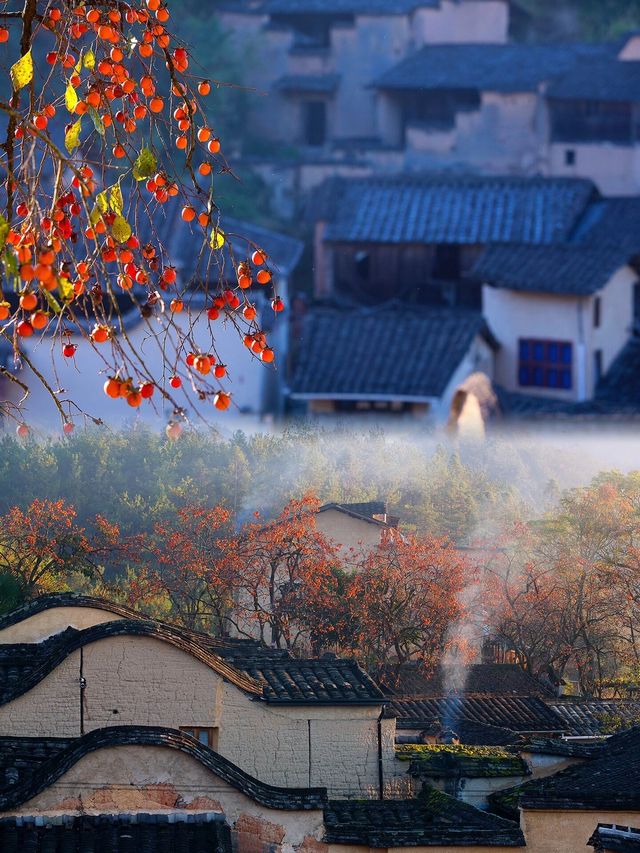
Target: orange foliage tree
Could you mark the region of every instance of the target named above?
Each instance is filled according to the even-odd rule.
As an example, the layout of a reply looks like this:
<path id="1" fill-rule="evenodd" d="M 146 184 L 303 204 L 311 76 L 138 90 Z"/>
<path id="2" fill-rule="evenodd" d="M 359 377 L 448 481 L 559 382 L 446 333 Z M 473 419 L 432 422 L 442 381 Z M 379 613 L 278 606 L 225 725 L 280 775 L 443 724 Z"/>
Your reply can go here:
<path id="1" fill-rule="evenodd" d="M 270 363 L 274 358 L 249 297 L 254 282 L 273 288 L 272 309 L 282 311 L 266 252 L 237 235 L 226 234 L 214 193 L 214 176 L 230 170 L 202 102 L 213 88 L 211 82 L 192 73 L 189 51 L 169 31 L 170 10 L 164 0 L 0 0 L 0 40 L 5 59 L 5 96 L 0 102 L 7 123 L 0 158 L 3 175 L 0 187 L 0 251 L 2 263 L 2 293 L 0 297 L 0 335 L 11 346 L 23 373 L 1 367 L 2 376 L 20 390 L 18 403 L 3 402 L 2 410 L 16 419 L 20 436 L 29 434 L 19 410 L 33 379 L 45 385 L 68 433 L 73 429 L 73 413 L 83 412 L 83 401 L 67 399 L 39 370 L 25 341 L 40 337 L 82 368 L 83 354 L 91 346 L 98 356 L 105 393 L 136 408 L 164 398 L 173 414 L 167 430 L 170 437 L 178 436 L 189 399 L 208 400 L 223 411 L 231 405 L 231 395 L 220 384 L 226 372 L 216 353 L 215 327 L 224 320 L 234 325 L 255 358 Z M 192 282 L 181 281 L 157 226 L 172 205 L 181 205 L 183 226 L 193 234 L 196 271 Z M 210 345 L 204 353 L 193 338 L 194 313 L 180 323 L 178 317 L 198 293 L 210 324 Z M 134 311 L 146 328 L 148 347 L 133 344 L 123 317 Z M 239 257 L 232 245 L 244 247 Z"/>
<path id="2" fill-rule="evenodd" d="M 419 661 L 428 671 L 441 661 L 448 648 L 457 642 L 456 627 L 461 625 L 466 615 L 462 593 L 473 578 L 472 568 L 448 540 L 430 536 L 399 536 L 394 530 L 393 535 L 384 536 L 379 547 L 355 557 L 350 566 L 351 573 L 346 584 L 347 607 L 346 620 L 342 626 L 342 647 L 352 651 L 371 672 L 381 673 L 385 671 L 390 678 L 393 670 L 412 660 Z"/>
<path id="3" fill-rule="evenodd" d="M 23 598 L 28 599 L 40 593 L 68 589 L 80 576 L 98 578 L 105 562 L 112 560 L 119 550 L 118 530 L 98 516 L 92 536 L 88 536 L 84 528 L 77 525 L 75 509 L 63 501 L 35 500 L 24 510 L 13 506 L 0 520 L 0 572 L 14 578 L 17 582 Z"/>
<path id="4" fill-rule="evenodd" d="M 134 572 L 128 585 L 128 603 L 136 607 L 162 596 L 168 601 L 170 609 L 167 618 L 193 630 L 206 630 L 216 634 L 224 633 L 233 598 L 232 562 L 228 558 L 227 550 L 230 544 L 230 512 L 222 507 L 207 508 L 188 506 L 179 510 L 172 522 L 157 523 L 152 541 L 148 546 L 148 562 Z"/>
<path id="5" fill-rule="evenodd" d="M 244 525 L 236 538 L 228 547 L 229 558 L 234 567 L 236 591 L 233 621 L 238 632 L 251 637 L 257 637 L 280 648 L 296 652 L 307 651 L 322 639 L 331 621 L 336 585 L 335 571 L 339 563 L 337 547 L 316 528 L 316 518 L 319 502 L 311 495 L 290 501 L 275 520 L 266 524 L 257 519 Z"/>

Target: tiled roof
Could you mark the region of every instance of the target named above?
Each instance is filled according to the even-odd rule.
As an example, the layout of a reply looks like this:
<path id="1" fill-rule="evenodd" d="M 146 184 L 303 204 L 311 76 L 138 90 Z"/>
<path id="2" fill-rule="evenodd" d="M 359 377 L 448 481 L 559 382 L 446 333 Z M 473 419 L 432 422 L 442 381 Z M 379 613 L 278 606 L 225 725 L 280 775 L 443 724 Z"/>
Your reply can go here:
<path id="1" fill-rule="evenodd" d="M 569 740 L 558 738 L 533 738 L 522 746 L 522 751 L 535 754 L 560 756 L 590 759 L 596 757 L 601 750 L 603 741 L 591 742 L 587 743 L 573 740 Z"/>
<path id="2" fill-rule="evenodd" d="M 470 275 L 473 279 L 498 287 L 512 290 L 568 296 L 588 296 L 605 287 L 615 273 L 628 263 L 629 253 L 621 247 L 589 247 L 578 244 L 543 246 L 508 244 L 494 244 L 487 247 Z"/>
<path id="3" fill-rule="evenodd" d="M 415 175 L 350 179 L 331 178 L 314 194 L 314 217 L 327 223 L 324 240 L 340 242 L 420 243 L 435 244 L 452 243 L 473 245 L 503 242 L 534 244 L 549 244 L 565 242 L 588 203 L 596 194 L 594 184 L 586 179 Z"/>
<path id="4" fill-rule="evenodd" d="M 611 738 L 604 744 L 602 757 L 573 766 L 554 775 L 525 783 L 520 789 L 520 805 L 526 809 L 581 809 L 640 810 L 640 726 L 628 732 Z"/>
<path id="5" fill-rule="evenodd" d="M 593 701 L 562 702 L 550 703 L 550 707 L 564 720 L 569 734 L 576 736 L 596 736 L 607 732 L 607 722 L 617 721 L 621 724 L 630 727 L 636 725 L 640 722 L 640 701 L 614 700 L 595 700 Z"/>
<path id="6" fill-rule="evenodd" d="M 63 592 L 39 596 L 25 603 L 7 614 L 0 616 L 0 631 L 44 611 L 55 607 L 85 607 L 101 609 L 129 619 L 145 619 L 144 615 L 128 607 L 112 602 L 74 593 Z"/>
<path id="7" fill-rule="evenodd" d="M 420 778 L 476 778 L 528 776 L 531 772 L 525 760 L 518 755 L 501 748 L 485 746 L 424 744 L 418 745 L 407 744 L 396 746 L 396 756 L 398 760 L 411 762 L 409 773 L 413 776 Z"/>
<path id="8" fill-rule="evenodd" d="M 518 825 L 487 813 L 436 790 L 423 791 L 415 800 L 353 801 L 330 801 L 325 811 L 325 841 L 336 844 L 361 845 L 373 848 L 416 846 L 524 846 L 524 837 Z"/>
<path id="9" fill-rule="evenodd" d="M 483 332 L 485 325 L 480 314 L 394 305 L 372 308 L 337 308 L 319 307 L 311 309 L 306 316 L 300 339 L 301 344 L 290 385 L 293 398 L 321 397 L 351 399 L 374 397 L 416 401 L 440 397 L 477 335 Z"/>
<path id="10" fill-rule="evenodd" d="M 436 719 L 456 729 L 457 720 L 471 720 L 520 732 L 562 732 L 566 725 L 543 701 L 535 697 L 489 696 L 443 697 L 392 697 L 389 709 L 396 714 L 398 728 L 427 729 Z"/>
<path id="11" fill-rule="evenodd" d="M 520 735 L 513 730 L 468 719 L 462 719 L 456 723 L 456 731 L 462 744 L 482 746 L 504 746 L 516 744 L 520 739 Z"/>
<path id="12" fill-rule="evenodd" d="M 593 245 L 600 247 L 609 246 L 625 251 L 631 256 L 640 254 L 640 197 L 612 197 L 595 200 L 589 207 L 577 228 L 571 236 L 571 243 L 579 243 L 586 247 Z"/>
<path id="13" fill-rule="evenodd" d="M 324 94 L 333 92 L 337 88 L 340 78 L 338 74 L 325 74 L 321 75 L 286 75 L 280 78 L 273 84 L 275 89 L 284 92 L 324 93 Z"/>
<path id="14" fill-rule="evenodd" d="M 554 696 L 553 691 L 530 676 L 520 667 L 514 664 L 498 664 L 488 663 L 472 664 L 467 667 L 440 667 L 432 674 L 427 676 L 419 664 L 410 663 L 403 666 L 398 673 L 390 674 L 389 691 L 398 695 L 444 696 L 448 693 L 463 694 L 486 694 L 490 695 L 535 696 L 548 699 Z"/>
<path id="15" fill-rule="evenodd" d="M 388 523 L 374 517 L 374 515 L 386 515 L 386 508 L 384 502 L 378 501 L 363 503 L 329 503 L 321 506 L 318 512 L 330 510 L 334 510 L 381 527 L 390 527 Z"/>
<path id="16" fill-rule="evenodd" d="M 549 86 L 547 97 L 561 99 L 575 99 L 595 101 L 625 101 L 640 102 L 640 62 L 618 60 L 614 57 L 601 57 L 578 63 L 564 74 L 560 76 Z"/>
<path id="17" fill-rule="evenodd" d="M 25 693 L 47 675 L 76 649 L 105 638 L 117 636 L 151 636 L 181 648 L 209 666 L 226 680 L 245 692 L 274 704 L 381 704 L 386 700 L 381 690 L 356 662 L 350 659 L 319 659 L 301 660 L 293 658 L 288 652 L 268 649 L 253 641 L 220 640 L 157 622 L 124 619 L 94 626 L 81 631 L 71 628 L 41 643 L 0 645 L 0 704 L 6 703 Z"/>
<path id="18" fill-rule="evenodd" d="M 165 853 L 170 850 L 210 851 L 210 853 L 232 853 L 230 830 L 223 815 L 215 813 L 174 815 L 149 814 L 35 816 L 17 817 L 0 819 L 0 849 L 5 853 L 87 853 L 130 853 L 137 850 L 146 853 Z"/>
<path id="19" fill-rule="evenodd" d="M 516 43 L 502 44 L 486 43 L 427 45 L 374 80 L 374 87 L 381 89 L 422 90 L 465 89 L 500 92 L 520 92 L 537 91 L 541 84 L 571 71 L 576 65 L 582 63 L 588 68 L 595 57 L 610 56 L 612 52 L 610 46 L 591 44 L 550 44 Z"/>
<path id="20" fill-rule="evenodd" d="M 81 737 L 59 742 L 60 749 L 51 746 L 52 738 L 43 743 L 39 738 L 0 738 L 0 762 L 6 767 L 20 755 L 43 755 L 40 763 L 32 761 L 26 769 L 19 764 L 17 778 L 3 780 L 0 786 L 0 812 L 15 809 L 55 783 L 85 756 L 103 748 L 130 745 L 165 747 L 190 756 L 225 782 L 261 805 L 274 809 L 295 810 L 321 809 L 326 803 L 326 788 L 283 788 L 266 784 L 251 776 L 224 757 L 185 733 L 161 727 L 115 726 L 95 730 Z"/>
<path id="21" fill-rule="evenodd" d="M 589 840 L 588 845 L 594 847 L 596 853 L 604 853 L 604 851 L 615 853 L 640 853 L 640 829 L 629 827 L 609 824 L 599 823 L 597 828 Z"/>

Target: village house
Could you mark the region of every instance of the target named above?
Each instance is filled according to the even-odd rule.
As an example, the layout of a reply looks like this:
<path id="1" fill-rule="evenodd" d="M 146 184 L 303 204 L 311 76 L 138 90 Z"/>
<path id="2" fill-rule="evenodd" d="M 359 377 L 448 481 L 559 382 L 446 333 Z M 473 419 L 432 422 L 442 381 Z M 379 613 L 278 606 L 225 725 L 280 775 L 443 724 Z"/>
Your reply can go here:
<path id="1" fill-rule="evenodd" d="M 331 502 L 320 507 L 316 516 L 315 523 L 317 530 L 339 545 L 343 554 L 347 556 L 351 553 L 359 554 L 361 551 L 374 549 L 379 545 L 384 532 L 396 530 L 400 518 L 388 514 L 384 500 L 357 503 Z"/>
<path id="2" fill-rule="evenodd" d="M 603 199 L 592 182 L 583 179 L 413 175 L 369 179 L 331 179 L 315 197 L 315 305 L 309 308 L 298 344 L 290 384 L 290 399 L 313 414 L 385 411 L 444 419 L 458 390 L 471 374 L 484 374 L 500 391 L 500 402 L 505 412 L 535 398 L 566 405 L 600 403 L 599 395 L 609 395 L 608 410 L 627 404 L 608 384 L 621 371 L 620 358 L 636 357 L 634 335 L 638 312 L 638 202 L 634 199 Z"/>
<path id="3" fill-rule="evenodd" d="M 557 773 L 527 782 L 507 796 L 506 802 L 515 802 L 520 811 L 520 822 L 527 840 L 527 847 L 539 853 L 579 853 L 589 841 L 599 824 L 638 826 L 640 814 L 640 801 L 638 793 L 640 789 L 640 727 L 635 728 L 611 737 L 593 751 L 590 758 Z"/>
<path id="4" fill-rule="evenodd" d="M 270 785 L 297 787 L 323 785 L 335 796 L 375 795 L 394 768 L 394 720 L 381 718 L 386 697 L 354 660 L 296 660 L 286 652 L 265 648 L 250 640 L 216 640 L 130 615 L 91 599 L 56 596 L 44 605 L 36 603 L 19 611 L 19 618 L 0 621 L 2 689 L 0 695 L 0 732 L 4 735 L 70 739 L 108 726 L 160 726 L 189 732 L 246 772 Z"/>
<path id="5" fill-rule="evenodd" d="M 380 714 L 384 699 L 378 688 L 352 661 L 296 661 L 252 643 L 215 639 L 144 620 L 127 608 L 87 597 L 59 594 L 32 601 L 0 620 L 0 840 L 1 850 L 58 853 L 69 850 L 123 853 L 137 848 L 153 853 L 175 849 L 216 850 L 220 853 L 369 853 L 374 850 L 487 851 L 524 845 L 518 825 L 428 788 L 412 799 L 380 799 L 389 748 L 393 749 L 393 719 Z M 373 751 L 369 751 L 369 721 L 373 722 Z"/>
<path id="6" fill-rule="evenodd" d="M 375 93 L 369 86 L 375 77 L 423 45 L 446 42 L 505 42 L 508 36 L 509 4 L 506 0 L 399 0 L 389 3 L 372 0 L 234 0 L 222 4 L 220 15 L 222 25 L 233 34 L 243 53 L 251 44 L 253 57 L 247 83 L 268 94 L 269 106 L 265 111 L 263 101 L 255 98 L 251 126 L 269 140 L 284 141 L 319 152 L 327 145 L 372 138 L 377 135 Z"/>

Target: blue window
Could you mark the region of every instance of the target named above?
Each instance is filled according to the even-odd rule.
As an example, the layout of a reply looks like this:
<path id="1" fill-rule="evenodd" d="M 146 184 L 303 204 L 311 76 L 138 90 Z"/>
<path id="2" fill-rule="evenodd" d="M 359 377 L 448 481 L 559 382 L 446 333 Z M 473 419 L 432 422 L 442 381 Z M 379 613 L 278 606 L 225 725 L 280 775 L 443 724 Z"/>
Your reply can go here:
<path id="1" fill-rule="evenodd" d="M 572 386 L 572 373 L 573 351 L 572 344 L 568 342 L 536 339 L 520 339 L 518 347 L 519 354 L 518 379 L 520 387 L 550 388 L 554 389 L 571 390 Z"/>

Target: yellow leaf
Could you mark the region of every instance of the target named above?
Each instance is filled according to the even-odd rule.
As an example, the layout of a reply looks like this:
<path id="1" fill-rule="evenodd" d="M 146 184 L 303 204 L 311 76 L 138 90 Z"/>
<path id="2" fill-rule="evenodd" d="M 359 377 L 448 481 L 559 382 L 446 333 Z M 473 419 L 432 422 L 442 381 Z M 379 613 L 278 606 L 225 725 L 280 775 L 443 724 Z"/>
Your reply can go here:
<path id="1" fill-rule="evenodd" d="M 210 243 L 211 248 L 216 250 L 221 249 L 225 242 L 225 237 L 224 233 L 220 228 L 214 227 L 211 234 Z"/>
<path id="2" fill-rule="evenodd" d="M 92 49 L 89 49 L 85 55 L 83 59 L 83 64 L 86 69 L 93 70 L 95 66 L 95 55 Z"/>
<path id="3" fill-rule="evenodd" d="M 108 209 L 107 191 L 106 190 L 99 193 L 96 198 L 96 204 L 101 213 L 105 213 Z"/>
<path id="4" fill-rule="evenodd" d="M 19 59 L 10 69 L 10 74 L 14 90 L 17 91 L 30 83 L 33 78 L 34 69 L 31 49 L 26 54 Z"/>
<path id="5" fill-rule="evenodd" d="M 79 101 L 75 88 L 69 83 L 66 89 L 65 96 L 65 104 L 67 109 L 70 113 L 74 113 L 77 105 Z"/>
<path id="6" fill-rule="evenodd" d="M 122 243 L 126 242 L 132 234 L 132 230 L 128 222 L 124 217 L 119 215 L 114 220 L 111 227 L 113 237 L 119 242 Z"/>
<path id="7" fill-rule="evenodd" d="M 72 282 L 68 278 L 64 277 L 60 277 L 58 280 L 59 290 L 63 300 L 68 301 L 73 297 L 74 293 L 74 288 Z"/>
<path id="8" fill-rule="evenodd" d="M 115 184 L 110 188 L 109 199 L 109 205 L 112 211 L 119 215 L 121 215 L 123 211 L 124 203 L 121 189 L 119 184 Z"/>
<path id="9" fill-rule="evenodd" d="M 65 147 L 71 154 L 80 145 L 80 136 L 82 121 L 80 117 L 68 130 L 65 135 Z"/>
<path id="10" fill-rule="evenodd" d="M 75 72 L 78 74 L 80 73 L 82 69 L 83 61 L 82 51 L 81 51 L 79 59 L 74 68 Z"/>

